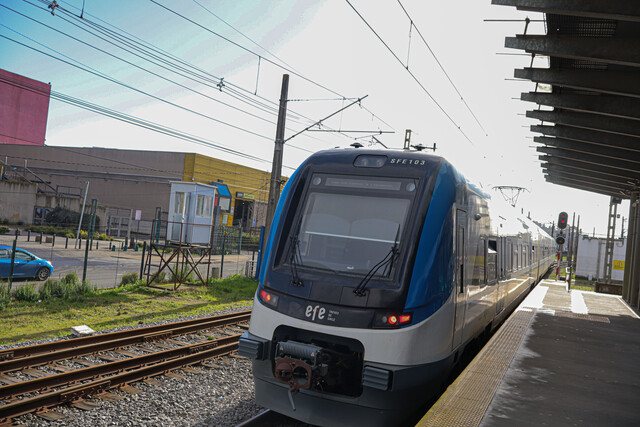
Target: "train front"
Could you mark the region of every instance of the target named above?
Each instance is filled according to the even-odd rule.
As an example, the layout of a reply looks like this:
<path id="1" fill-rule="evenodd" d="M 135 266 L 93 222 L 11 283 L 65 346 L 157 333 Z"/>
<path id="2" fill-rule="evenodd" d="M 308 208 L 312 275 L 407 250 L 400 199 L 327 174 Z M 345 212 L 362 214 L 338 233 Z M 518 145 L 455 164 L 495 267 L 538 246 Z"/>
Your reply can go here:
<path id="1" fill-rule="evenodd" d="M 283 190 L 266 246 L 249 332 L 241 338 L 239 354 L 252 358 L 257 403 L 305 422 L 323 425 L 387 425 L 397 423 L 410 409 L 428 397 L 427 384 L 437 386 L 451 362 L 451 309 L 443 309 L 450 295 L 451 272 L 446 260 L 446 252 L 451 250 L 450 215 L 454 194 L 455 171 L 440 157 L 409 151 L 358 150 L 333 150 L 314 154 L 294 173 Z M 448 195 L 431 208 L 433 194 L 445 191 Z M 419 268 L 413 268 L 417 257 L 421 258 Z"/>

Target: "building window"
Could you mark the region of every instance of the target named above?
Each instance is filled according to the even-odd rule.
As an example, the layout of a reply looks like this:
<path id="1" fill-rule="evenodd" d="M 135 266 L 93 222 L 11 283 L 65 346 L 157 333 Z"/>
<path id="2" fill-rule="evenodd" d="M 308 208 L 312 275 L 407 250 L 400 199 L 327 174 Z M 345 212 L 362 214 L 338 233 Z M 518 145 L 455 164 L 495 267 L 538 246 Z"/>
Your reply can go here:
<path id="1" fill-rule="evenodd" d="M 196 216 L 205 217 L 210 217 L 212 212 L 212 205 L 213 199 L 211 196 L 199 195 L 197 197 Z"/>
<path id="2" fill-rule="evenodd" d="M 177 214 L 182 214 L 184 211 L 184 207 L 185 193 L 183 192 L 177 192 L 175 193 L 174 206 L 174 213 Z"/>

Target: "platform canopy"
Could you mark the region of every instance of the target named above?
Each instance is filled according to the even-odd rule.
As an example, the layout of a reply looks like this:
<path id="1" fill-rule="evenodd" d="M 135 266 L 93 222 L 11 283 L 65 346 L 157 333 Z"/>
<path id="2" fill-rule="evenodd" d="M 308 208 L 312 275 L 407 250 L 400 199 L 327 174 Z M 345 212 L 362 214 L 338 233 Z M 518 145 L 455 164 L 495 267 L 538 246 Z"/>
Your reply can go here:
<path id="1" fill-rule="evenodd" d="M 515 77 L 550 86 L 551 92 L 535 91 L 521 94 L 521 99 L 539 105 L 526 113 L 527 117 L 539 119 L 541 124 L 531 126 L 531 130 L 541 135 L 534 137 L 546 180 L 556 184 L 625 199 L 633 198 L 640 185 L 640 0 L 492 0 L 492 4 L 512 6 L 519 10 L 545 13 L 546 35 L 518 35 L 506 38 L 505 44 L 507 48 L 519 49 L 536 56 L 540 55 L 549 57 L 550 68 L 527 68 L 515 70 Z"/>

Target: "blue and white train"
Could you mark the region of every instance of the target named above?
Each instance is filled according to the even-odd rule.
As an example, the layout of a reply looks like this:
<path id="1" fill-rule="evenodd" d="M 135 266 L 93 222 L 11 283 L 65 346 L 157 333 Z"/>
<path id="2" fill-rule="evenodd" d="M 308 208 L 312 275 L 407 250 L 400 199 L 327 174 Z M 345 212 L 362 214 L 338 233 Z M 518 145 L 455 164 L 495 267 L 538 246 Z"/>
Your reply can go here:
<path id="1" fill-rule="evenodd" d="M 308 423 L 322 425 L 395 425 L 438 391 L 469 342 L 500 324 L 555 261 L 552 238 L 528 219 L 471 184 L 444 158 L 416 151 L 348 149 L 323 151 L 310 156 L 292 175 L 283 190 L 266 244 L 249 331 L 241 338 L 239 354 L 252 358 L 256 401 L 263 406 Z"/>

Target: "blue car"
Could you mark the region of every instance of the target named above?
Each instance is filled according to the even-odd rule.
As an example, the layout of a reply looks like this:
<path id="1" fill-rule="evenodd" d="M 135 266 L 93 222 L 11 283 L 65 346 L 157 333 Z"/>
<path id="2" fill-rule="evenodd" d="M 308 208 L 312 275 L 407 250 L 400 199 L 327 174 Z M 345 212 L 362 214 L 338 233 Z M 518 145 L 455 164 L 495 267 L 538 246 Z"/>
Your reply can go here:
<path id="1" fill-rule="evenodd" d="M 51 263 L 23 249 L 16 248 L 13 275 L 14 278 L 34 278 L 43 281 L 47 279 L 53 272 L 53 267 Z M 12 246 L 0 246 L 0 279 L 5 279 L 9 277 L 10 271 Z"/>

